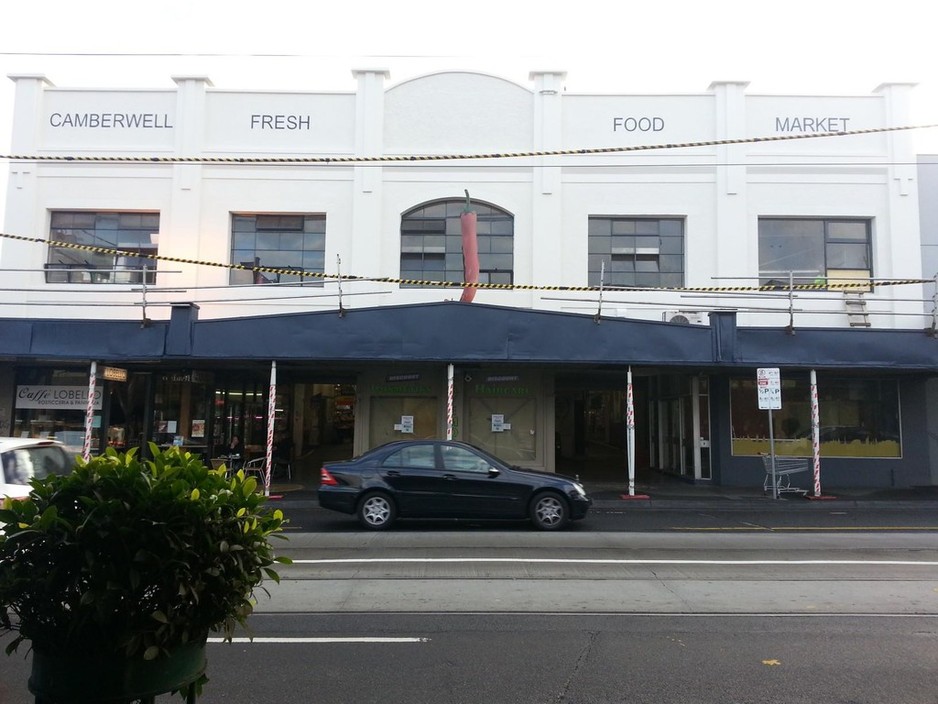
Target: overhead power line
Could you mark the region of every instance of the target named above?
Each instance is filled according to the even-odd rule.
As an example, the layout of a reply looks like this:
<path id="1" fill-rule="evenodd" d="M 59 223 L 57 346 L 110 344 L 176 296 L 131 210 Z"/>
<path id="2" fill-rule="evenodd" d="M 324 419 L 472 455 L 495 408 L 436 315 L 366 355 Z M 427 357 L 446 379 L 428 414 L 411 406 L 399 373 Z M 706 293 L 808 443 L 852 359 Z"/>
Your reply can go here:
<path id="1" fill-rule="evenodd" d="M 367 156 L 251 157 L 87 155 L 47 154 L 26 155 L 0 154 L 0 159 L 23 161 L 66 163 L 135 163 L 158 164 L 357 164 L 380 163 L 412 163 L 446 161 L 514 159 L 522 158 L 613 154 L 760 143 L 795 141 L 918 130 L 938 127 L 938 123 L 917 125 L 872 128 L 822 133 L 776 135 L 757 137 L 609 147 L 465 154 L 424 154 Z"/>

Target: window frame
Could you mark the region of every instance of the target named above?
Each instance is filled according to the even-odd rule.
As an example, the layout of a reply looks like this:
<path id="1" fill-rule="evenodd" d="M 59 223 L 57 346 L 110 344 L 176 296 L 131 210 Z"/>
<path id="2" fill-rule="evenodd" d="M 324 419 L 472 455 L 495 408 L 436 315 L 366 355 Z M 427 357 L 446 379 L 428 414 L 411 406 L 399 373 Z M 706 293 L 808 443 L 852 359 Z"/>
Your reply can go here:
<path id="1" fill-rule="evenodd" d="M 448 198 L 426 202 L 406 211 L 401 215 L 399 248 L 400 278 L 406 282 L 412 281 L 462 283 L 465 278 L 462 248 L 460 216 L 466 207 L 466 198 Z M 510 285 L 514 283 L 514 215 L 508 211 L 485 201 L 470 200 L 469 209 L 477 213 L 477 237 L 480 268 L 479 283 Z M 426 284 L 402 283 L 403 288 L 426 287 Z"/>
<path id="2" fill-rule="evenodd" d="M 286 284 L 306 286 L 324 286 L 324 279 L 320 276 L 305 276 L 274 271 L 252 272 L 252 267 L 259 267 L 315 274 L 325 274 L 327 214 L 320 212 L 259 212 L 233 211 L 230 215 L 229 257 L 233 268 L 229 271 L 229 285 L 267 285 Z M 298 246 L 284 247 L 293 241 Z"/>
<path id="3" fill-rule="evenodd" d="M 587 233 L 587 278 L 589 286 L 598 287 L 601 280 L 604 287 L 646 288 L 677 288 L 685 285 L 686 267 L 686 217 L 674 215 L 589 215 Z M 678 232 L 669 232 L 674 227 Z"/>
<path id="4" fill-rule="evenodd" d="M 159 254 L 160 212 L 151 210 L 91 210 L 58 209 L 50 211 L 49 228 L 50 240 L 76 244 L 76 249 L 49 244 L 44 268 L 46 283 L 113 284 L 155 284 L 158 262 L 154 257 Z M 79 247 L 90 247 L 119 250 L 120 254 L 109 254 L 84 249 Z M 72 253 L 78 253 L 85 261 L 76 261 Z M 136 239 L 137 247 L 131 244 Z M 103 226 L 112 223 L 113 227 Z"/>
<path id="5" fill-rule="evenodd" d="M 837 281 L 858 282 L 871 282 L 874 274 L 873 229 L 873 217 L 825 216 L 759 216 L 757 224 L 757 237 L 759 257 L 759 281 L 761 286 L 774 285 L 788 286 L 789 281 L 796 283 L 822 283 L 826 289 L 838 289 Z M 820 247 L 820 253 L 823 258 L 823 270 L 817 272 L 810 269 L 792 270 L 767 270 L 763 268 L 764 240 L 768 240 L 774 235 L 763 231 L 763 225 L 778 222 L 794 223 L 803 222 L 821 226 L 821 242 L 813 244 Z M 832 248 L 858 248 L 862 246 L 866 267 L 832 266 Z M 830 232 L 835 226 L 844 224 L 855 225 L 860 224 L 864 226 L 864 239 L 855 238 Z M 785 260 L 796 255 L 782 253 Z M 864 290 L 872 290 L 871 286 Z"/>

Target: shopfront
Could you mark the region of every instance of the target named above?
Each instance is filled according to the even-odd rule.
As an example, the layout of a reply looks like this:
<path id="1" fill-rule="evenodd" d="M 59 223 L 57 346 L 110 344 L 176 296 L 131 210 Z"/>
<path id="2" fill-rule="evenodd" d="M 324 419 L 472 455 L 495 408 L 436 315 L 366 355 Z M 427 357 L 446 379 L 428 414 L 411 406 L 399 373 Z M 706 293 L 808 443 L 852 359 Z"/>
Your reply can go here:
<path id="1" fill-rule="evenodd" d="M 266 452 L 271 361 L 278 362 L 274 440 L 298 460 L 343 459 L 392 439 L 446 437 L 449 407 L 448 366 L 455 368 L 452 404 L 453 437 L 479 445 L 512 463 L 596 480 L 626 477 L 627 374 L 632 369 L 636 470 L 669 473 L 689 481 L 731 486 L 762 486 L 761 453 L 770 449 L 767 412 L 758 410 L 755 369 L 774 365 L 781 369 L 782 408 L 774 413 L 777 453 L 810 457 L 811 371 L 816 371 L 820 418 L 821 473 L 824 486 L 923 486 L 931 484 L 930 436 L 935 340 L 921 332 L 863 331 L 863 346 L 855 344 L 856 332 L 847 330 L 799 331 L 796 337 L 781 329 L 737 328 L 733 315 L 712 313 L 709 327 L 617 320 L 453 303 L 356 311 L 343 316 L 327 313 L 201 321 L 181 314 L 162 326 L 87 322 L 74 324 L 76 340 L 88 340 L 83 357 L 128 370 L 125 382 L 98 378 L 92 408 L 93 449 L 144 447 L 149 439 L 215 458 L 237 434 L 249 456 Z M 6 434 L 63 437 L 76 446 L 83 440 L 88 398 L 88 364 L 28 364 L 26 353 L 40 359 L 59 354 L 59 322 L 34 321 L 14 335 L 0 335 L 0 352 L 18 360 L 0 369 L 0 414 Z M 864 361 L 813 366 L 819 361 L 862 348 Z M 232 339 L 242 341 L 233 358 Z"/>

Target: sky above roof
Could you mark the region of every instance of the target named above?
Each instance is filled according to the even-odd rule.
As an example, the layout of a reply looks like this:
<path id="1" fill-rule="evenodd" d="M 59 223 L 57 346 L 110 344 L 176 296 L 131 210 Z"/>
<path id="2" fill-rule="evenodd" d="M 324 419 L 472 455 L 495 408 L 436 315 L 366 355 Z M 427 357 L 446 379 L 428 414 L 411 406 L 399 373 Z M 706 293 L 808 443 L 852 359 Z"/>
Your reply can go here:
<path id="1" fill-rule="evenodd" d="M 62 87 L 173 88 L 172 75 L 206 75 L 220 89 L 356 90 L 352 69 L 379 68 L 390 70 L 389 85 L 431 72 L 455 69 L 482 71 L 526 85 L 531 70 L 564 70 L 567 91 L 578 93 L 701 93 L 714 81 L 748 81 L 750 94 L 867 95 L 883 82 L 916 82 L 911 112 L 915 124 L 938 123 L 938 74 L 930 5 L 919 0 L 894 0 L 887 4 L 859 3 L 854 0 L 755 2 L 751 0 L 671 0 L 637 1 L 579 0 L 573 4 L 487 0 L 451 5 L 434 0 L 365 0 L 322 3 L 292 0 L 163 0 L 154 4 L 121 0 L 34 0 L 7 4 L 2 11 L 6 31 L 0 52 L 2 74 L 38 73 Z M 0 153 L 8 153 L 12 126 L 13 82 L 0 80 Z M 938 128 L 914 131 L 919 153 L 938 153 Z M 1 168 L 4 189 L 7 168 Z"/>

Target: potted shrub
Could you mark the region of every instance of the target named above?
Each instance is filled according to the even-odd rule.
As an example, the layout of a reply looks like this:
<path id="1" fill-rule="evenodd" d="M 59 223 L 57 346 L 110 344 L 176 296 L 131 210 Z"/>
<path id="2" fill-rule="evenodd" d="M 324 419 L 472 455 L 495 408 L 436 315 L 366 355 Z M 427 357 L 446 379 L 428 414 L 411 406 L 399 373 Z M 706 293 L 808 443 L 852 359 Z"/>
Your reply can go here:
<path id="1" fill-rule="evenodd" d="M 266 578 L 280 580 L 272 565 L 289 560 L 275 556 L 269 539 L 282 531 L 283 514 L 267 509 L 254 478 L 206 467 L 198 456 L 172 448 L 164 452 L 151 443 L 152 459 L 138 460 L 135 449 L 121 454 L 111 448 L 86 462 L 78 459 L 71 474 L 34 480 L 27 500 L 5 500 L 0 512 L 0 633 L 15 632 L 5 651 L 10 654 L 25 640 L 31 644 L 33 659 L 29 688 L 41 701 L 128 701 L 180 690 L 192 700 L 204 679 L 206 639 L 210 631 L 221 631 L 227 639 L 252 611 L 254 591 Z"/>

